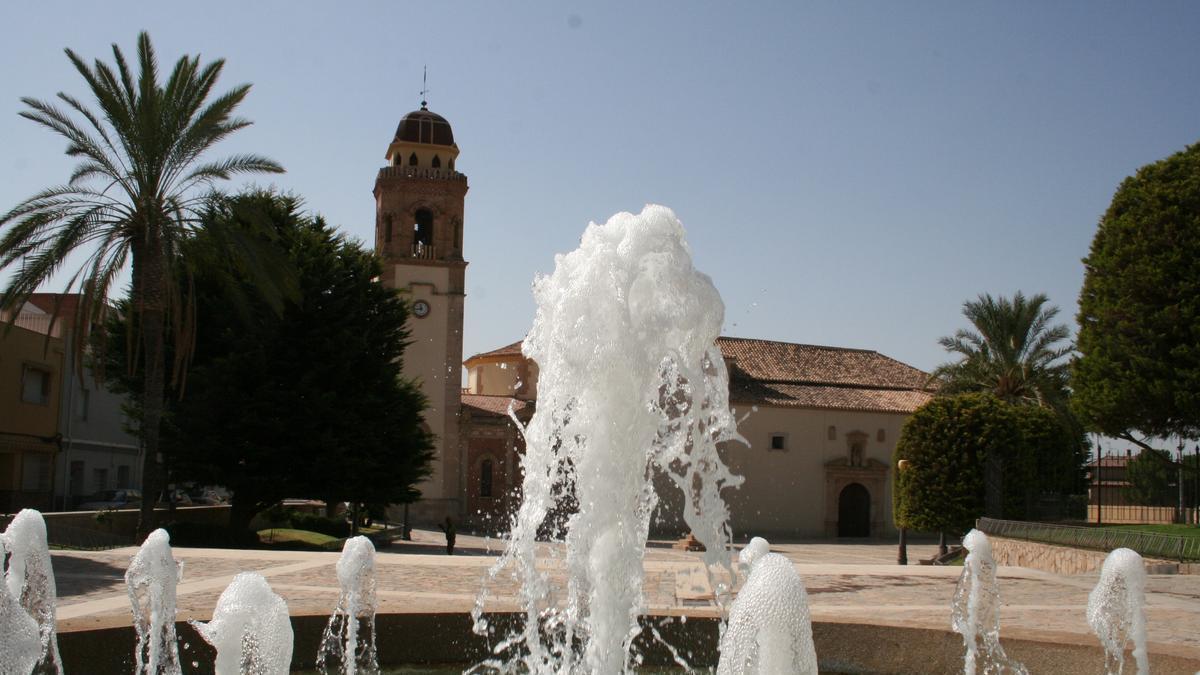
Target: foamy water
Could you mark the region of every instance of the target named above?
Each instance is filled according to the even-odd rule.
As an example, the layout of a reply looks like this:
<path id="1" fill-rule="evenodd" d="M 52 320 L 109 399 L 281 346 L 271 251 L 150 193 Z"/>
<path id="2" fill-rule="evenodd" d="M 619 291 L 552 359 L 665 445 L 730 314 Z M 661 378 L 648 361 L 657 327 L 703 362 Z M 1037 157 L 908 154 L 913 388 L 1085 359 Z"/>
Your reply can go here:
<path id="1" fill-rule="evenodd" d="M 539 367 L 537 410 L 524 432 L 522 500 L 507 549 L 492 574 L 510 573 L 522 584 L 521 601 L 527 618 L 524 632 L 500 643 L 499 650 L 525 651 L 520 663 L 488 663 L 505 672 L 613 674 L 622 672 L 631 661 L 631 643 L 640 631 L 637 620 L 643 609 L 643 560 L 650 519 L 659 501 L 652 484 L 655 473 L 664 473 L 683 494 L 683 518 L 706 548 L 705 561 L 710 571 L 724 570 L 713 583 L 721 595 L 732 585 L 734 570 L 729 553 L 728 511 L 719 492 L 740 483 L 717 454 L 717 444 L 739 438 L 728 402 L 728 376 L 716 344 L 725 308 L 709 277 L 694 269 L 680 222 L 668 208 L 650 205 L 639 214 L 619 213 L 603 225 L 590 224 L 577 250 L 556 257 L 555 271 L 534 281 L 537 314 L 522 349 Z M 539 530 L 557 516 L 564 521 L 566 588 L 552 588 L 535 555 Z M 477 631 L 487 632 L 486 622 L 479 620 L 486 595 L 482 593 L 475 611 Z"/>

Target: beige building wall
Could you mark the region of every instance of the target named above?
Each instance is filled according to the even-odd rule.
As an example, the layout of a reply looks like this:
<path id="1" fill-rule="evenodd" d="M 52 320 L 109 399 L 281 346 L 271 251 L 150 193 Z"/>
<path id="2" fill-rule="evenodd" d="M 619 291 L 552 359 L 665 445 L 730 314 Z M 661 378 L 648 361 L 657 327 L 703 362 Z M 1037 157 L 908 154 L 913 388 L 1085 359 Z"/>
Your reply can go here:
<path id="1" fill-rule="evenodd" d="M 902 414 L 769 407 L 760 405 L 739 423 L 739 431 L 752 447 L 734 443 L 727 444 L 723 453 L 733 472 L 746 478 L 740 489 L 726 491 L 736 537 L 779 534 L 816 537 L 837 536 L 838 499 L 847 480 L 860 483 L 869 490 L 871 499 L 871 537 L 889 536 L 895 532 L 891 515 L 891 457 L 906 415 Z M 839 466 L 840 459 L 850 465 L 852 440 L 863 444 L 860 466 Z M 784 450 L 771 450 L 771 436 L 784 435 Z"/>
<path id="2" fill-rule="evenodd" d="M 49 509 L 54 481 L 54 459 L 59 446 L 54 439 L 58 433 L 64 355 L 62 340 L 19 327 L 0 327 L 0 511 L 12 511 L 26 507 Z"/>
<path id="3" fill-rule="evenodd" d="M 531 360 L 516 356 L 501 359 L 479 358 L 471 360 L 468 364 L 468 391 L 472 394 L 494 396 L 507 396 L 529 400 L 536 400 L 538 370 L 536 364 Z"/>

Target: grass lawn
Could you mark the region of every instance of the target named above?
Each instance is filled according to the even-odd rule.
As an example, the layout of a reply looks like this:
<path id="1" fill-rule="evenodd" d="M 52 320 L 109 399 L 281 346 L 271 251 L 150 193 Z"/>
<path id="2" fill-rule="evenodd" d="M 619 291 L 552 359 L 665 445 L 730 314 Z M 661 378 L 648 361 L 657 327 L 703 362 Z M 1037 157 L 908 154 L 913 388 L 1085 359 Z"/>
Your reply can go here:
<path id="1" fill-rule="evenodd" d="M 1104 529 L 1125 530 L 1129 530 L 1194 538 L 1200 538 L 1200 526 L 1183 524 L 1132 524 L 1130 525 L 1104 525 Z"/>
<path id="2" fill-rule="evenodd" d="M 341 540 L 331 536 L 311 531 L 282 528 L 274 528 L 257 531 L 259 539 L 265 546 L 291 549 L 312 550 L 327 550 Z"/>

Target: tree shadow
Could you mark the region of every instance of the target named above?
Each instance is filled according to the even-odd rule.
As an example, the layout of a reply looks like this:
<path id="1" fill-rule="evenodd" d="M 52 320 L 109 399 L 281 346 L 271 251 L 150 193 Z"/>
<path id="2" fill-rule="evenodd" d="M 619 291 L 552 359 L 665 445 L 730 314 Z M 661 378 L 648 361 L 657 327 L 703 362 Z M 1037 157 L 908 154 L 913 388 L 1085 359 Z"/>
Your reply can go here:
<path id="1" fill-rule="evenodd" d="M 84 595 L 105 589 L 122 590 L 124 586 L 124 577 L 126 565 L 110 559 L 96 559 L 70 555 L 56 555 L 52 553 L 52 564 L 54 572 L 57 596 L 63 598 Z"/>

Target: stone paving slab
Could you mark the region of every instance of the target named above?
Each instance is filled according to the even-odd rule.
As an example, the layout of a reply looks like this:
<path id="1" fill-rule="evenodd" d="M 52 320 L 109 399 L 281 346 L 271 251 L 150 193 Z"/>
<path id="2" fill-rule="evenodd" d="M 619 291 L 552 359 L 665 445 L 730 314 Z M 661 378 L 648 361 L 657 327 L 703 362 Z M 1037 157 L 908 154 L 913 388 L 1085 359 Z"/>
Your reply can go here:
<path id="1" fill-rule="evenodd" d="M 894 564 L 895 545 L 872 543 L 801 542 L 771 546 L 794 562 L 805 581 L 814 620 L 949 629 L 951 600 L 961 568 Z M 180 549 L 174 555 L 184 563 L 183 580 L 177 590 L 180 619 L 209 620 L 218 595 L 238 571 L 258 571 L 285 600 L 294 615 L 328 614 L 339 594 L 335 570 L 338 553 Z M 417 548 L 421 553 L 381 551 L 376 560 L 381 612 L 469 612 L 490 568 L 496 562 L 495 543 L 465 537 L 463 551 L 474 555 L 446 556 L 431 537 Z M 1000 567 L 1002 635 L 1071 640 L 1084 644 L 1096 644 L 1085 619 L 1086 600 L 1097 579 L 1097 574 L 1066 576 L 1022 568 Z M 58 591 L 60 631 L 129 624 L 129 604 L 122 577 L 135 548 L 101 552 L 53 552 Z M 1157 648 L 1200 659 L 1200 576 L 1152 575 L 1147 586 L 1148 635 Z M 702 567 L 702 555 L 652 546 L 647 550 L 644 591 L 647 607 L 654 613 L 712 615 L 716 612 Z M 509 570 L 502 570 L 489 587 L 488 611 L 516 610 L 517 585 Z M 552 587 L 565 588 L 563 562 L 548 555 L 556 551 L 548 544 L 538 570 L 548 575 Z M 931 556 L 935 545 L 909 546 L 910 560 Z"/>

